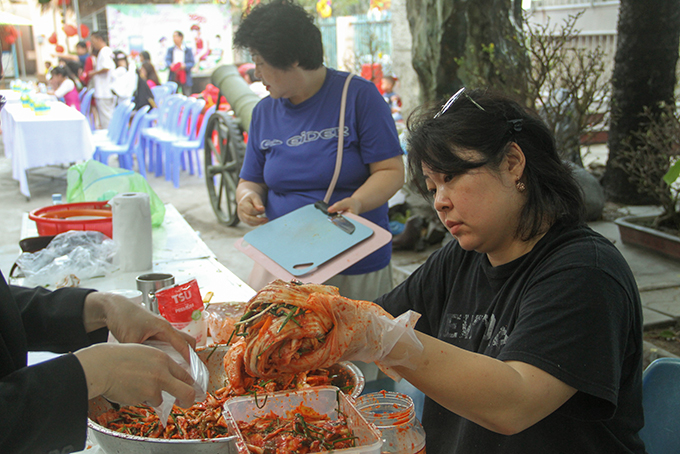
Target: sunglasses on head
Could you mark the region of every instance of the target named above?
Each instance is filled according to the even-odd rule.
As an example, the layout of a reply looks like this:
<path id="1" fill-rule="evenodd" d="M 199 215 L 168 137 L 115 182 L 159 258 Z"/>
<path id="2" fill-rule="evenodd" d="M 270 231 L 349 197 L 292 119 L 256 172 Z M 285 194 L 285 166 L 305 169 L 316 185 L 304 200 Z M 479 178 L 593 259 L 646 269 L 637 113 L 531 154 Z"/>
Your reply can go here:
<path id="1" fill-rule="evenodd" d="M 477 107 L 483 111 L 487 111 L 483 107 L 471 98 L 466 92 L 466 88 L 463 87 L 451 96 L 447 101 L 442 107 L 439 112 L 434 115 L 433 119 L 437 118 L 444 114 L 460 97 L 464 93 L 468 100 L 469 100 Z"/>
<path id="2" fill-rule="evenodd" d="M 486 110 L 466 93 L 466 89 L 467 88 L 463 87 L 451 96 L 438 112 L 434 115 L 433 119 L 436 119 L 442 115 L 464 94 L 469 101 L 473 103 L 476 107 L 485 112 Z M 508 120 L 509 127 L 509 132 L 513 135 L 522 131 L 523 123 L 523 119 L 515 119 L 513 120 Z"/>

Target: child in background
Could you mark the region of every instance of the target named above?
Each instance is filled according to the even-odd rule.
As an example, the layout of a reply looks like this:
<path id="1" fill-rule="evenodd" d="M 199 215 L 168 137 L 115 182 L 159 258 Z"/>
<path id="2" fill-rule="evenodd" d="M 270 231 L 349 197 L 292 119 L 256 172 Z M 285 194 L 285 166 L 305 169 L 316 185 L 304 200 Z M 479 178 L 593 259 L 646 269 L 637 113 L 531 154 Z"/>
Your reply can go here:
<path id="1" fill-rule="evenodd" d="M 50 87 L 47 93 L 55 96 L 66 104 L 80 110 L 80 103 L 78 94 L 78 90 L 74 81 L 65 66 L 58 66 L 51 69 Z"/>
<path id="2" fill-rule="evenodd" d="M 396 121 L 402 120 L 401 109 L 402 104 L 400 96 L 394 91 L 397 80 L 397 77 L 386 75 L 388 76 L 383 76 L 381 86 L 383 94 L 383 97 L 390 107 L 392 114 L 393 119 Z"/>

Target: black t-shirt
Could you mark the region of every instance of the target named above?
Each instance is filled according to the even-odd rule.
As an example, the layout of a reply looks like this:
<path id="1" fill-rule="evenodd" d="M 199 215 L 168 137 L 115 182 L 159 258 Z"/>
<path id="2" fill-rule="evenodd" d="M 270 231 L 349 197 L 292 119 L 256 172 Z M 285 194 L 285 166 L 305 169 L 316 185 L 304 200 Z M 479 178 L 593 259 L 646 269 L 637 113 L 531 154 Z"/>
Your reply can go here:
<path id="1" fill-rule="evenodd" d="M 559 409 L 533 426 L 516 435 L 506 436 L 488 430 L 447 410 L 426 397 L 422 422 L 427 433 L 427 454 L 448 453 L 541 453 L 644 453 L 643 443 L 637 435 L 643 424 L 641 375 L 642 371 L 642 318 L 640 298 L 634 278 L 625 260 L 610 242 L 586 226 L 571 228 L 555 225 L 536 245 L 531 252 L 509 263 L 496 267 L 491 266 L 485 254 L 464 250 L 454 241 L 436 252 L 402 284 L 376 302 L 395 316 L 411 308 L 422 314 L 416 329 L 461 348 L 506 361 L 520 361 L 542 369 L 577 390 L 576 394 Z"/>

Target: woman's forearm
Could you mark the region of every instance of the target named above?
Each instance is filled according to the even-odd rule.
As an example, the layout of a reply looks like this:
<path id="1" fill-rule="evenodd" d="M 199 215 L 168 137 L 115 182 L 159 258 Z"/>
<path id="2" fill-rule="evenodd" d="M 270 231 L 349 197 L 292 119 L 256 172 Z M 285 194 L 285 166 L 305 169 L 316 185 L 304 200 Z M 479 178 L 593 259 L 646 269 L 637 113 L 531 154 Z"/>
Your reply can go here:
<path id="1" fill-rule="evenodd" d="M 572 396 L 576 390 L 538 368 L 528 364 L 514 361 L 504 362 L 488 356 L 467 351 L 427 335 L 416 332 L 425 348 L 415 371 L 401 367 L 394 367 L 403 377 L 435 401 L 449 410 L 490 430 L 507 435 L 518 433 L 551 414 Z"/>
<path id="2" fill-rule="evenodd" d="M 368 179 L 354 192 L 350 198 L 338 201 L 329 212 L 343 211 L 348 211 L 356 214 L 360 214 L 377 208 L 386 203 L 404 184 L 404 167 L 402 155 L 372 164 L 371 163 L 370 168 L 371 173 Z"/>

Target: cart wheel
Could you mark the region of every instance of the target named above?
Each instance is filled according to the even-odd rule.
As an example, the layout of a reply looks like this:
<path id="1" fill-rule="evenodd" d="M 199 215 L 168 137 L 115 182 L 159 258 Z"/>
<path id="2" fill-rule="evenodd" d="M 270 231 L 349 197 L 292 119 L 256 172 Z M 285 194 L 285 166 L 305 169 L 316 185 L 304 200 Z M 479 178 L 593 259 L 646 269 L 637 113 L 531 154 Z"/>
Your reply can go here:
<path id="1" fill-rule="evenodd" d="M 205 134 L 205 178 L 208 192 L 212 207 L 220 223 L 230 226 L 236 226 L 240 220 L 237 215 L 236 192 L 236 187 L 243 157 L 245 153 L 245 147 L 242 130 L 234 118 L 223 112 L 217 112 L 209 118 Z"/>

